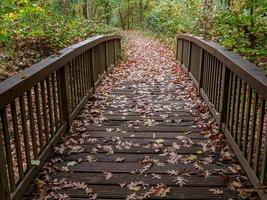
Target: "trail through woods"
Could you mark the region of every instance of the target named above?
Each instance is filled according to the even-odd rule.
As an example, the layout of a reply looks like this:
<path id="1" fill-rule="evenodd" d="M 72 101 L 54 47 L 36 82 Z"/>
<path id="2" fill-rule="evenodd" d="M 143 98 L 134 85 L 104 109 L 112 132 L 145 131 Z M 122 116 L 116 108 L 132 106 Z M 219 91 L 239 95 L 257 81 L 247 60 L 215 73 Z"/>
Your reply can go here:
<path id="1" fill-rule="evenodd" d="M 219 133 L 214 120 L 187 74 L 175 63 L 173 52 L 161 43 L 135 32 L 127 32 L 128 42 L 127 61 L 118 65 L 103 81 L 96 91 L 95 95 L 90 98 L 83 111 L 75 121 L 70 133 L 66 135 L 56 147 L 53 156 L 46 164 L 36 181 L 24 196 L 28 198 L 44 199 L 46 197 L 57 199 L 131 199 L 163 198 L 178 199 L 234 199 L 250 197 L 253 192 L 250 184 L 225 140 L 223 134 Z"/>

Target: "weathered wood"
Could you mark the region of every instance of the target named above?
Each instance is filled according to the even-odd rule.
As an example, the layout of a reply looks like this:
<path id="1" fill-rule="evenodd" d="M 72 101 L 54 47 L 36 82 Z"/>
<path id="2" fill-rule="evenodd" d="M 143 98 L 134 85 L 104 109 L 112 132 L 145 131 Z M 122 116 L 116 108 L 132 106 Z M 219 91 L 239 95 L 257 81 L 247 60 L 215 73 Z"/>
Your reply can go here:
<path id="1" fill-rule="evenodd" d="M 14 191 L 16 186 L 15 185 L 14 169 L 13 167 L 14 165 L 12 157 L 11 143 L 9 130 L 8 127 L 8 122 L 6 112 L 6 108 L 0 111 L 1 117 L 2 127 L 4 143 L 5 143 L 6 160 L 8 171 L 9 181 L 11 193 L 12 192 Z M 6 173 L 2 172 L 3 175 Z"/>
<path id="2" fill-rule="evenodd" d="M 51 150 L 58 140 L 60 135 L 66 133 L 71 124 L 73 119 L 77 116 L 88 98 L 92 95 L 91 84 L 92 77 L 89 69 L 92 68 L 89 52 L 96 47 L 103 47 L 108 42 L 120 41 L 122 37 L 114 35 L 98 36 L 74 45 L 63 50 L 57 55 L 51 56 L 16 75 L 0 83 L 0 94 L 1 132 L 4 142 L 0 147 L 5 153 L 0 155 L 7 167 L 7 174 L 3 165 L 1 168 L 0 191 L 1 199 L 19 199 L 27 187 L 38 171 L 43 165 Z M 103 48 L 99 48 L 98 56 L 104 55 L 106 50 Z M 40 165 L 36 166 L 31 164 L 32 159 L 40 161 Z M 6 180 L 11 190 L 2 187 Z M 104 69 L 104 63 L 101 61 L 98 67 Z M 115 47 L 116 52 L 120 52 L 119 47 Z"/>
<path id="3" fill-rule="evenodd" d="M 68 72 L 69 66 L 70 65 L 67 65 L 62 68 L 61 68 L 59 72 L 60 88 L 60 99 L 62 111 L 63 120 L 67 122 L 70 129 L 71 123 L 70 117 L 71 113 L 70 108 L 70 98 L 68 86 L 69 78 L 68 80 L 68 76 L 69 70 Z"/>
<path id="4" fill-rule="evenodd" d="M 14 101 L 12 101 L 10 105 L 11 107 L 12 124 L 13 128 L 13 132 L 12 134 L 14 138 L 15 147 L 16 151 L 16 159 L 17 165 L 19 176 L 19 178 L 23 178 L 24 176 L 23 163 L 22 158 L 21 145 L 20 134 L 19 136 L 18 121 L 17 115 L 16 102 Z"/>
<path id="5" fill-rule="evenodd" d="M 254 187 L 257 188 L 259 184 L 266 184 L 266 169 L 267 164 L 266 153 L 266 148 L 260 148 L 265 146 L 265 140 L 262 136 L 267 134 L 267 129 L 263 129 L 263 119 L 266 114 L 265 102 L 267 98 L 267 78 L 265 72 L 236 54 L 227 50 L 213 42 L 206 41 L 200 38 L 189 35 L 177 35 L 177 41 L 189 42 L 193 44 L 191 48 L 201 48 L 199 56 L 203 56 L 204 51 L 204 67 L 200 68 L 203 78 L 199 82 L 199 89 L 201 94 L 216 119 L 218 111 L 221 119 L 218 120 L 219 126 L 226 135 L 239 160 L 253 183 Z M 266 199 L 267 195 L 260 189 L 256 189 L 262 199 Z M 222 66 L 222 75 L 218 69 L 218 66 Z M 177 57 L 179 63 L 183 62 L 181 57 Z M 259 163 L 262 163 L 262 170 L 259 169 Z M 264 171 L 259 178 L 260 171 Z M 190 51 L 183 48 L 183 51 Z M 217 100 L 220 96 L 220 101 Z M 257 101 L 260 97 L 260 102 Z M 182 53 L 189 54 L 187 52 Z"/>
<path id="6" fill-rule="evenodd" d="M 153 179 L 151 174 L 149 173 L 145 175 L 147 176 L 141 175 L 137 175 L 126 173 L 113 173 L 113 175 L 111 179 L 110 180 L 106 180 L 103 173 L 98 173 L 93 172 L 89 173 L 74 173 L 76 174 L 68 173 L 70 174 L 63 173 L 59 173 L 55 175 L 55 178 L 59 179 L 66 178 L 75 182 L 81 181 L 87 184 L 92 185 L 117 185 L 123 180 L 127 183 L 133 182 L 137 180 L 139 181 L 143 181 L 148 184 L 152 186 L 153 184 L 153 186 L 157 185 L 159 181 L 157 179 Z M 207 178 L 206 179 L 198 175 L 193 175 L 193 174 L 189 177 L 188 178 L 189 182 L 183 187 L 203 187 L 204 184 L 206 188 L 207 187 L 227 187 L 227 185 L 225 181 L 217 175 L 213 175 Z M 170 176 L 164 173 L 158 173 L 161 177 L 162 181 L 161 182 L 169 186 L 171 186 L 178 187 L 176 183 L 173 182 L 173 177 Z M 247 187 L 251 186 L 248 182 L 243 184 Z"/>
<path id="7" fill-rule="evenodd" d="M 81 42 L 73 45 L 64 49 L 57 55 L 53 55 L 46 59 L 40 62 L 10 78 L 0 83 L 0 96 L 1 100 L 0 105 L 0 109 L 1 109 L 12 100 L 14 100 L 18 96 L 22 95 L 25 91 L 30 89 L 34 85 L 44 79 L 50 74 L 56 71 L 63 66 L 73 59 L 76 55 L 80 53 L 90 49 L 106 41 L 111 41 L 116 39 L 120 40 L 122 36 L 114 35 L 107 35 L 103 36 L 96 36 Z"/>
<path id="8" fill-rule="evenodd" d="M 0 169 L 0 196 L 4 199 L 5 199 L 9 200 L 10 198 L 9 189 L 9 185 L 7 177 L 7 168 L 6 157 L 4 147 L 4 142 L 2 128 L 1 122 L 0 124 L 0 158 L 1 162 Z"/>
<path id="9" fill-rule="evenodd" d="M 21 114 L 21 116 L 23 136 L 25 148 L 26 159 L 27 167 L 30 168 L 31 162 L 30 152 L 29 135 L 27 125 L 26 113 L 25 106 L 24 96 L 20 97 L 19 98 L 19 102 Z"/>
<path id="10" fill-rule="evenodd" d="M 171 193 L 164 198 L 168 199 L 199 200 L 217 200 L 219 195 L 213 194 L 209 191 L 210 187 L 182 187 L 182 188 L 175 186 L 176 187 L 171 187 Z M 132 192 L 127 189 L 126 187 L 122 188 L 118 185 L 92 185 L 90 186 L 94 189 L 92 190 L 97 193 L 99 198 L 110 198 L 115 199 L 113 198 L 125 199 L 126 196 L 132 193 Z M 217 189 L 220 189 L 224 191 L 222 195 L 219 196 L 220 199 L 228 200 L 230 198 L 239 199 L 237 193 L 233 192 L 228 189 L 224 187 L 220 187 Z M 87 197 L 88 199 L 88 195 L 82 190 L 77 190 L 65 190 L 60 192 L 64 192 L 67 194 L 72 198 L 83 198 Z M 158 197 L 156 197 L 152 197 L 152 199 L 162 199 Z M 140 190 L 139 193 L 144 192 L 144 190 Z"/>
<path id="11" fill-rule="evenodd" d="M 35 125 L 33 111 L 32 95 L 32 91 L 30 90 L 31 91 L 27 91 L 27 100 L 29 115 L 30 130 L 32 142 L 32 146 L 33 150 L 34 159 L 36 159 L 38 155 L 37 136 L 35 129 L 35 127 L 34 123 Z"/>

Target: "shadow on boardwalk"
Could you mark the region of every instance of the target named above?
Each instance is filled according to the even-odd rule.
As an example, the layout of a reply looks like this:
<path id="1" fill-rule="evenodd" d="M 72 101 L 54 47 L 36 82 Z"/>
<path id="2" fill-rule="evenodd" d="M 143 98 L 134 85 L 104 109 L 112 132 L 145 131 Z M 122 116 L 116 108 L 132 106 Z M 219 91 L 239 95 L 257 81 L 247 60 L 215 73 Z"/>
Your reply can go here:
<path id="1" fill-rule="evenodd" d="M 89 199 L 155 199 L 159 198 L 178 199 L 239 199 L 247 197 L 251 199 L 253 191 L 234 155 L 225 141 L 224 136 L 218 132 L 218 128 L 203 101 L 199 98 L 196 90 L 186 74 L 175 63 L 172 52 L 162 44 L 133 32 L 128 32 L 129 47 L 128 52 L 128 61 L 117 66 L 104 80 L 94 95 L 88 102 L 83 111 L 75 121 L 69 134 L 65 135 L 56 148 L 52 157 L 43 168 L 38 178 L 24 196 L 25 199 Z"/>

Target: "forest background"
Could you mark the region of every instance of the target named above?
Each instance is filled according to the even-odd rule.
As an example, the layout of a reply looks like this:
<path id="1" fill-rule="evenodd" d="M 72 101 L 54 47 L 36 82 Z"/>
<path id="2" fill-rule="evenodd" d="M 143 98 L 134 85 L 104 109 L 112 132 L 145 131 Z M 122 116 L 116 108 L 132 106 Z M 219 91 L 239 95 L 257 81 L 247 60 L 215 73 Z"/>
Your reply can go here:
<path id="1" fill-rule="evenodd" d="M 67 46 L 95 35 L 113 33 L 123 34 L 122 30 L 139 30 L 156 37 L 162 40 L 173 47 L 175 43 L 175 36 L 180 33 L 187 33 L 203 37 L 203 38 L 217 42 L 228 49 L 237 52 L 245 58 L 267 71 L 267 0 L 1 0 L 0 7 L 0 81 L 3 80 Z"/>

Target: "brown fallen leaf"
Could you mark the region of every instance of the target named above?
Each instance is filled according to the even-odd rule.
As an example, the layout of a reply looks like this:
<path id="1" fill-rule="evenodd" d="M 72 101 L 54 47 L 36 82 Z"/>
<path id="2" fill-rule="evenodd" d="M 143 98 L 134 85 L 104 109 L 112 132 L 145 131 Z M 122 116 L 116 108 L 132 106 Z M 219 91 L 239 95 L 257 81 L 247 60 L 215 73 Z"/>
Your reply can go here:
<path id="1" fill-rule="evenodd" d="M 166 185 L 162 183 L 160 184 L 156 184 L 158 185 L 151 188 L 151 193 L 157 197 L 163 198 L 166 197 L 167 194 L 171 192 L 171 188 L 166 186 Z"/>

